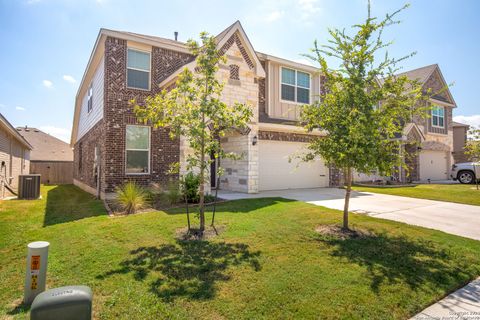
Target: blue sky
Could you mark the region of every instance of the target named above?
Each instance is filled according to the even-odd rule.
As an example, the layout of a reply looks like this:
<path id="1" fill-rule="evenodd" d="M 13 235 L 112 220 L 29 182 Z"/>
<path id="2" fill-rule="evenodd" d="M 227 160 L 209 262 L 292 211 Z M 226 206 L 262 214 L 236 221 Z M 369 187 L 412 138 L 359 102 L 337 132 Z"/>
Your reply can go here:
<path id="1" fill-rule="evenodd" d="M 301 53 L 307 53 L 315 38 L 321 43 L 326 43 L 328 27 L 348 27 L 363 20 L 366 15 L 366 0 L 316 0 L 192 1 L 177 0 L 173 1 L 80 0 L 0 0 L 0 39 L 3 47 L 0 53 L 0 111 L 13 125 L 38 127 L 67 141 L 71 130 L 75 95 L 100 27 L 173 38 L 173 31 L 179 31 L 179 40 L 184 41 L 202 31 L 217 34 L 236 20 L 240 20 L 256 50 L 285 58 L 299 61 L 303 60 Z M 480 50 L 480 1 L 411 0 L 411 7 L 401 14 L 402 24 L 394 26 L 385 34 L 385 38 L 394 41 L 388 52 L 396 58 L 417 50 L 417 55 L 403 63 L 405 70 L 438 63 L 447 81 L 455 83 L 451 90 L 458 106 L 454 113 L 458 120 L 480 125 L 480 106 L 478 102 L 480 65 L 478 58 Z M 387 1 L 373 0 L 372 11 L 374 15 L 382 16 L 402 6 L 406 1 Z"/>

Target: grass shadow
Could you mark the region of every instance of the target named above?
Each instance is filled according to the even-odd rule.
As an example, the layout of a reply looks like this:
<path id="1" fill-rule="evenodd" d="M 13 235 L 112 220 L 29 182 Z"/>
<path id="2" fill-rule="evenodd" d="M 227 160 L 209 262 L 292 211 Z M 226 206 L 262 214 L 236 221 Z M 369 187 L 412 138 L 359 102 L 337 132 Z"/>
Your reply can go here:
<path id="1" fill-rule="evenodd" d="M 7 312 L 7 314 L 12 316 L 20 314 L 24 314 L 30 311 L 31 305 L 27 304 L 26 305 L 23 301 L 15 305 L 15 307 L 11 310 Z"/>
<path id="2" fill-rule="evenodd" d="M 375 235 L 367 235 L 356 238 L 341 239 L 327 235 L 320 236 L 319 241 L 331 248 L 331 256 L 345 258 L 350 262 L 366 267 L 367 275 L 371 281 L 371 290 L 378 294 L 382 285 L 387 284 L 405 283 L 413 290 L 426 286 L 433 290 L 440 288 L 447 291 L 457 288 L 459 284 L 465 284 L 480 273 L 480 268 L 452 250 L 439 247 L 432 242 L 422 239 L 416 240 L 403 236 L 390 236 L 386 234 L 379 234 Z"/>
<path id="3" fill-rule="evenodd" d="M 224 201 L 217 203 L 216 208 L 217 213 L 221 211 L 227 212 L 238 213 L 250 213 L 256 210 L 263 208 L 269 207 L 281 203 L 294 202 L 297 200 L 293 200 L 277 197 L 271 198 L 259 198 L 245 199 Z M 185 214 L 186 210 L 185 206 L 179 205 L 179 207 L 167 209 L 163 209 L 163 211 L 170 215 L 179 214 Z M 192 213 L 198 213 L 198 205 L 193 206 L 189 203 L 189 211 Z M 206 213 L 212 212 L 213 208 L 213 204 L 209 203 L 205 208 Z"/>
<path id="4" fill-rule="evenodd" d="M 73 185 L 58 185 L 47 192 L 47 197 L 43 227 L 48 226 L 101 215 L 106 215 L 107 213 L 101 200 L 94 199 L 96 198 L 88 193 Z"/>
<path id="5" fill-rule="evenodd" d="M 229 267 L 244 264 L 250 265 L 256 271 L 262 269 L 258 260 L 260 251 L 251 252 L 246 244 L 238 243 L 231 244 L 222 242 L 190 241 L 177 240 L 176 244 L 165 244 L 158 247 L 140 247 L 130 252 L 132 257 L 120 263 L 120 267 L 97 276 L 96 279 L 104 279 L 112 275 L 132 273 L 135 280 L 144 281 L 149 274 L 155 279 L 150 282 L 150 291 L 165 301 L 172 301 L 177 297 L 185 297 L 197 300 L 203 300 L 212 299 L 215 295 L 215 283 L 219 281 L 227 281 L 231 278 L 226 272 Z"/>

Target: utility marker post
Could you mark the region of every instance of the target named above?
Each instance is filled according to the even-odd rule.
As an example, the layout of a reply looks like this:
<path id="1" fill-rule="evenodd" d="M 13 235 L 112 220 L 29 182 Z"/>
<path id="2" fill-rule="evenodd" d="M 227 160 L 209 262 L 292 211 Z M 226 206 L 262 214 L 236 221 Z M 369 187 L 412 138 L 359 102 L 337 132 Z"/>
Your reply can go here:
<path id="1" fill-rule="evenodd" d="M 24 303 L 30 305 L 37 295 L 46 290 L 46 278 L 48 254 L 49 242 L 43 241 L 36 241 L 28 244 L 28 249 L 25 281 L 24 296 Z"/>

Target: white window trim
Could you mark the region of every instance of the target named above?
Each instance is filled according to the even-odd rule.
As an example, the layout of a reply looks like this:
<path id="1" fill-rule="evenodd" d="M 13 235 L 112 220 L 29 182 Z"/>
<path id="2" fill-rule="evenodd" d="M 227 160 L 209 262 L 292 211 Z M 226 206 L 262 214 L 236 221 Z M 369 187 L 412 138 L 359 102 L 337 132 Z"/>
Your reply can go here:
<path id="1" fill-rule="evenodd" d="M 151 167 L 150 162 L 151 164 L 151 127 L 149 126 L 137 125 L 126 125 L 126 129 L 128 126 L 135 127 L 144 127 L 148 128 L 148 135 L 149 141 L 148 146 L 148 171 L 146 172 L 137 172 L 139 173 L 132 172 L 128 172 L 127 169 L 127 151 L 147 151 L 146 149 L 128 149 L 126 143 L 127 145 L 127 131 L 125 128 L 125 152 L 124 150 L 125 158 L 124 166 L 125 170 L 125 175 L 150 175 Z"/>
<path id="2" fill-rule="evenodd" d="M 309 72 L 292 68 L 288 67 L 281 66 L 280 69 L 279 75 L 280 79 L 279 84 L 279 98 L 280 102 L 289 104 L 302 105 L 306 105 L 311 104 L 312 100 L 312 74 Z M 295 101 L 286 100 L 282 99 L 282 84 L 290 86 L 292 86 L 295 88 L 294 93 L 294 97 Z M 284 69 L 291 70 L 295 72 L 295 85 L 290 84 L 286 83 L 283 83 L 282 73 L 282 69 Z M 309 91 L 309 103 L 297 102 L 297 87 L 299 88 L 308 89 Z M 297 85 L 297 72 L 301 72 L 309 75 L 309 84 L 310 84 L 309 88 L 300 86 Z"/>
<path id="3" fill-rule="evenodd" d="M 151 63 L 152 55 L 151 51 L 143 50 L 132 47 L 127 47 L 127 51 L 126 58 L 127 58 L 125 71 L 126 87 L 129 89 L 145 91 L 151 91 Z M 149 67 L 150 67 L 148 71 L 149 76 L 148 85 L 148 89 L 133 87 L 128 86 L 128 71 L 129 69 L 138 71 L 147 72 L 147 70 L 140 69 L 136 68 L 128 67 L 128 50 L 136 51 L 139 52 L 148 53 L 149 55 Z"/>
<path id="4" fill-rule="evenodd" d="M 432 107 L 431 114 L 431 126 L 435 128 L 440 128 L 444 129 L 446 124 L 445 121 L 445 108 L 444 106 L 436 105 Z M 443 118 L 443 126 L 438 125 L 434 125 L 433 120 L 434 116 L 433 114 L 433 110 L 434 108 L 438 108 L 443 109 L 443 116 L 434 115 L 438 118 L 438 119 Z"/>
<path id="5" fill-rule="evenodd" d="M 92 112 L 93 108 L 93 83 L 91 83 L 87 90 L 87 114 L 90 114 Z M 92 101 L 91 104 L 91 108 L 89 108 L 89 104 L 90 100 Z M 91 94 L 90 96 L 90 92 L 91 90 Z"/>

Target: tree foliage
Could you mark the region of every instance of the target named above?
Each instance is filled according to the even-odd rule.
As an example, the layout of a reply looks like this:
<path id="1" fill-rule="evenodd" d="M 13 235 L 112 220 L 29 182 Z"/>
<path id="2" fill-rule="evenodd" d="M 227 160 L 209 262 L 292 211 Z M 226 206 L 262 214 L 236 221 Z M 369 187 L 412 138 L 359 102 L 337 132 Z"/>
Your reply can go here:
<path id="1" fill-rule="evenodd" d="M 469 158 L 472 161 L 480 161 L 480 128 L 478 128 L 472 127 L 469 131 L 468 135 L 468 139 L 465 146 L 465 153 Z"/>
<path id="2" fill-rule="evenodd" d="M 221 100 L 224 84 L 218 79 L 217 74 L 220 64 L 226 62 L 226 58 L 218 52 L 216 38 L 203 31 L 200 35 L 201 45 L 196 41 L 190 39 L 187 44 L 191 52 L 196 58 L 193 70 L 185 68 L 179 75 L 174 88 L 169 91 L 163 90 L 153 97 L 148 97 L 143 105 L 136 104 L 135 111 L 138 117 L 156 127 L 168 127 L 172 138 L 184 137 L 192 152 L 186 154 L 186 171 L 197 171 L 200 177 L 199 204 L 200 231 L 202 234 L 205 227 L 204 204 L 205 186 L 210 165 L 214 160 L 208 155 L 213 154 L 215 158 L 229 158 L 238 159 L 241 155 L 223 152 L 219 139 L 234 128 L 239 129 L 245 129 L 252 116 L 252 111 L 250 106 L 238 103 L 229 106 Z"/>
<path id="3" fill-rule="evenodd" d="M 309 145 L 308 152 L 303 155 L 303 160 L 308 161 L 320 155 L 327 163 L 335 166 L 343 171 L 347 191 L 345 199 L 344 216 L 344 228 L 348 228 L 348 208 L 352 179 L 352 170 L 367 173 L 375 170 L 384 175 L 391 175 L 401 167 L 405 167 L 404 161 L 400 154 L 401 142 L 398 138 L 401 134 L 405 125 L 415 117 L 425 115 L 425 95 L 420 84 L 416 81 L 396 74 L 399 70 L 399 63 L 415 53 L 397 59 L 391 58 L 386 50 L 391 43 L 382 41 L 382 35 L 385 28 L 400 23 L 394 19 L 406 6 L 381 20 L 370 16 L 370 4 L 367 18 L 364 23 L 352 26 L 356 34 L 348 35 L 345 30 L 329 29 L 330 40 L 327 45 L 320 46 L 315 40 L 312 54 L 305 55 L 319 63 L 323 89 L 319 98 L 310 105 L 305 106 L 302 111 L 302 120 L 306 129 L 310 131 L 317 129 L 324 130 L 327 136 L 314 139 Z M 327 62 L 327 58 L 339 62 L 339 68 L 332 68 Z M 383 53 L 381 60 L 376 58 Z"/>

